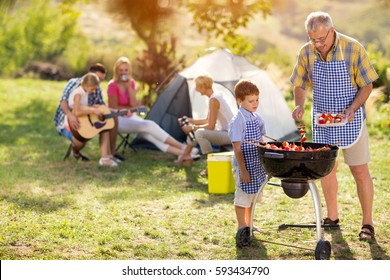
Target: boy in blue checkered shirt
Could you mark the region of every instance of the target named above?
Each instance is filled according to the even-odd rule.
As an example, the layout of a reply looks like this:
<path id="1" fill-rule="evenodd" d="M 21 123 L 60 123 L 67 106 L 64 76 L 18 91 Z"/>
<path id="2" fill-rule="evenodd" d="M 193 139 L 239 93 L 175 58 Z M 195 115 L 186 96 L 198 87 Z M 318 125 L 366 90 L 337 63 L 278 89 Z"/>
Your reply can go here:
<path id="1" fill-rule="evenodd" d="M 238 112 L 232 120 L 229 129 L 229 134 L 233 147 L 234 152 L 233 163 L 233 171 L 236 184 L 235 198 L 234 201 L 236 215 L 239 229 L 243 227 L 250 227 L 251 213 L 255 197 L 261 186 L 264 182 L 266 178 L 265 172 L 260 162 L 260 157 L 256 146 L 246 143 L 253 142 L 252 138 L 263 142 L 263 135 L 266 135 L 264 121 L 256 111 L 259 105 L 259 98 L 260 92 L 257 86 L 249 80 L 241 80 L 236 85 L 234 89 L 235 96 L 240 108 Z"/>

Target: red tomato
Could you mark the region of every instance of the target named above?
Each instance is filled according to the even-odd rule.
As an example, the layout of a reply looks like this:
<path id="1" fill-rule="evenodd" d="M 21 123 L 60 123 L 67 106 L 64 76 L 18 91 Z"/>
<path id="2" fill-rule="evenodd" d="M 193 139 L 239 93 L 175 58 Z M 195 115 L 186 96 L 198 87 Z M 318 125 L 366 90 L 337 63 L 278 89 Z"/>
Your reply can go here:
<path id="1" fill-rule="evenodd" d="M 332 123 L 333 123 L 333 117 L 331 113 L 328 113 L 326 116 L 325 121 L 327 124 Z"/>

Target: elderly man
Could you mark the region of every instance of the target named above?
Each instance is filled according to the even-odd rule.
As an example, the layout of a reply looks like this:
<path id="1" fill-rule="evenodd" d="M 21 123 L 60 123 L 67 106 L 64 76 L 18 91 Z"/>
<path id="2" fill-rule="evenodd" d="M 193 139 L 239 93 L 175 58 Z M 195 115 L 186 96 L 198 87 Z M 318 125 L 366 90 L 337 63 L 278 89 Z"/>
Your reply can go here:
<path id="1" fill-rule="evenodd" d="M 301 121 L 304 111 L 304 104 L 307 94 L 307 89 L 311 87 L 313 96 L 313 141 L 319 143 L 338 144 L 343 153 L 345 162 L 349 167 L 356 183 L 358 196 L 362 210 L 362 227 L 358 237 L 362 240 L 369 240 L 375 237 L 372 214 L 374 189 L 368 166 L 370 159 L 364 104 L 372 90 L 372 82 L 376 80 L 378 76 L 373 67 L 363 46 L 354 39 L 336 31 L 330 15 L 324 12 L 313 12 L 307 18 L 305 24 L 309 40 L 300 50 L 294 70 L 290 80 L 294 87 L 295 102 L 296 106 L 292 113 L 293 118 L 297 121 Z M 321 183 L 327 207 L 327 216 L 324 220 L 325 224 L 339 224 L 337 199 L 338 183 L 336 174 L 337 162 L 329 175 L 321 179 Z M 344 113 L 348 123 L 343 126 L 335 126 L 323 127 L 315 123 L 314 118 L 315 114 L 325 112 Z"/>

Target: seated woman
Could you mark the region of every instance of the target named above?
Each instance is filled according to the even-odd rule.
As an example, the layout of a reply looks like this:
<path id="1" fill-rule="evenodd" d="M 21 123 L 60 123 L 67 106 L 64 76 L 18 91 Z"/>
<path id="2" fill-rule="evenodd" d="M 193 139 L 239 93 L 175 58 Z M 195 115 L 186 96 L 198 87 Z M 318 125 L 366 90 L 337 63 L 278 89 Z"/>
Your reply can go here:
<path id="1" fill-rule="evenodd" d="M 118 117 L 118 131 L 121 133 L 136 133 L 141 137 L 152 143 L 160 150 L 164 152 L 179 156 L 186 147 L 186 145 L 179 142 L 171 136 L 153 121 L 144 119 L 130 112 L 127 115 Z M 130 60 L 126 57 L 120 57 L 115 63 L 113 70 L 113 79 L 108 84 L 108 104 L 111 109 L 124 110 L 128 110 L 133 109 L 140 105 L 140 103 L 136 96 L 136 86 L 135 82 L 132 78 L 131 73 Z M 197 153 L 195 149 L 193 153 Z"/>
<path id="2" fill-rule="evenodd" d="M 191 140 L 192 137 L 187 137 L 188 146 L 176 162 L 178 165 L 190 165 L 192 161 L 190 154 L 191 148 L 197 143 L 199 144 L 202 154 L 205 155 L 213 152 L 212 144 L 217 145 L 230 145 L 231 143 L 228 133 L 228 127 L 230 122 L 234 115 L 232 110 L 222 95 L 223 94 L 214 93 L 212 86 L 213 86 L 213 79 L 206 75 L 195 77 L 196 90 L 201 94 L 210 98 L 207 118 L 195 120 L 187 117 L 179 119 L 179 124 L 181 125 L 184 132 L 189 135 L 194 134 L 195 141 Z M 184 123 L 182 119 L 186 120 Z"/>
<path id="3" fill-rule="evenodd" d="M 88 73 L 84 76 L 83 76 L 80 82 L 71 93 L 68 100 L 69 108 L 71 109 L 74 116 L 79 117 L 84 116 L 90 114 L 94 114 L 98 116 L 101 116 L 106 113 L 97 105 L 92 106 L 88 106 L 88 94 L 95 92 L 99 85 L 99 80 L 98 76 L 94 73 Z M 101 130 L 100 133 L 100 142 L 101 158 L 98 163 L 103 166 L 108 166 L 113 167 L 117 166 L 117 164 L 110 153 L 110 139 L 109 130 Z M 76 141 L 85 142 L 89 140 L 81 137 L 77 131 L 72 131 L 73 137 L 72 141 Z M 80 153 L 74 145 L 72 145 L 73 151 L 74 154 Z M 65 121 L 65 125 L 69 126 L 68 120 L 66 116 Z"/>

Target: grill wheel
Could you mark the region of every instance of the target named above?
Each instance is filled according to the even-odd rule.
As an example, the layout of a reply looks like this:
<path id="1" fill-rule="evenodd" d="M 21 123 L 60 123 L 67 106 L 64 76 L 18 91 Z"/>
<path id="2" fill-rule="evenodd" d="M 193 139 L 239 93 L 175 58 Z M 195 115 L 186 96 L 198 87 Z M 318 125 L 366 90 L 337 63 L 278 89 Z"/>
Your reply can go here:
<path id="1" fill-rule="evenodd" d="M 315 259 L 318 260 L 328 260 L 330 259 L 331 251 L 331 246 L 329 241 L 321 240 L 317 243 L 317 245 L 315 251 Z"/>
<path id="2" fill-rule="evenodd" d="M 249 246 L 252 240 L 252 236 L 250 231 L 250 227 L 242 227 L 237 231 L 236 238 L 236 245 L 240 248 L 244 247 Z"/>

